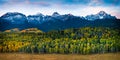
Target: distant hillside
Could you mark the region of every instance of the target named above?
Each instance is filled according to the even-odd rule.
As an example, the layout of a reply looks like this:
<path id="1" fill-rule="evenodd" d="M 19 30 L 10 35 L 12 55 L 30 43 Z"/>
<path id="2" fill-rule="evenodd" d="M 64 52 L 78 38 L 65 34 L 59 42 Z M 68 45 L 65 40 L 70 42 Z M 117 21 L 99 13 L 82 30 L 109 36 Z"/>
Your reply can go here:
<path id="1" fill-rule="evenodd" d="M 25 32 L 33 33 L 31 32 L 38 33 L 42 33 L 42 31 L 36 28 L 32 28 L 26 29 L 20 31 L 18 28 L 13 28 L 15 29 L 6 30 L 3 32 L 20 32 L 27 33 Z"/>

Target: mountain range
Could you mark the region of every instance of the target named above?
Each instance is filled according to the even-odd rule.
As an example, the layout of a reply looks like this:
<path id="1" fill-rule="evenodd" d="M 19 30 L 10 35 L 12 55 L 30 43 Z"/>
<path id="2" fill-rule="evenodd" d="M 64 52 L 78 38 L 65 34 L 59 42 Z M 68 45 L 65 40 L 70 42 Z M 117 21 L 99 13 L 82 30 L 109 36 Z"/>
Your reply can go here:
<path id="1" fill-rule="evenodd" d="M 84 16 L 86 17 L 79 16 L 75 16 L 71 14 L 67 14 L 61 15 L 57 12 L 54 12 L 51 16 L 49 15 L 44 15 L 40 13 L 35 15 L 29 15 L 27 16 L 21 13 L 17 12 L 9 12 L 5 14 L 0 17 L 0 31 L 4 31 L 9 29 L 18 28 L 21 30 L 28 28 L 37 28 L 45 32 L 53 30 L 61 30 L 70 28 L 74 28 L 89 27 L 107 27 L 120 29 L 120 19 L 117 19 L 116 17 L 109 14 L 103 11 L 98 12 L 100 13 Z"/>

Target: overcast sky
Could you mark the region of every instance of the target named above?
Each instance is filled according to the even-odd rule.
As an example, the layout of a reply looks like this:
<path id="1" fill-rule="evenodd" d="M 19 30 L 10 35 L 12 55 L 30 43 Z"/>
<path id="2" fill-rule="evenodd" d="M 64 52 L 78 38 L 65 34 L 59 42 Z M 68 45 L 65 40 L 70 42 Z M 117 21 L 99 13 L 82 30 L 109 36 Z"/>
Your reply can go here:
<path id="1" fill-rule="evenodd" d="M 28 15 L 32 14 L 31 15 L 39 13 L 41 13 L 45 15 L 50 15 L 54 12 L 59 12 L 61 14 L 70 14 L 68 13 L 78 16 L 85 16 L 91 14 L 95 14 L 102 10 L 103 11 L 104 11 L 110 14 L 118 17 L 119 19 L 120 17 L 120 0 L 0 0 L 0 16 L 6 13 L 7 12 L 18 12 Z"/>

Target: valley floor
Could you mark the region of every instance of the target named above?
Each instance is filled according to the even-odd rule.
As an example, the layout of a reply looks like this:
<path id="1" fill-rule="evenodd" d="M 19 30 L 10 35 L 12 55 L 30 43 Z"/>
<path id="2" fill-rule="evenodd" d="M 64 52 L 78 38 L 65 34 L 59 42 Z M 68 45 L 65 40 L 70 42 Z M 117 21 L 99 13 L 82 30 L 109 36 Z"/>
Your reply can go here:
<path id="1" fill-rule="evenodd" d="M 119 60 L 120 58 L 120 52 L 118 53 L 112 53 L 100 54 L 86 55 L 72 54 L 67 54 L 69 55 L 65 54 L 32 54 L 18 53 L 0 53 L 0 60 Z"/>

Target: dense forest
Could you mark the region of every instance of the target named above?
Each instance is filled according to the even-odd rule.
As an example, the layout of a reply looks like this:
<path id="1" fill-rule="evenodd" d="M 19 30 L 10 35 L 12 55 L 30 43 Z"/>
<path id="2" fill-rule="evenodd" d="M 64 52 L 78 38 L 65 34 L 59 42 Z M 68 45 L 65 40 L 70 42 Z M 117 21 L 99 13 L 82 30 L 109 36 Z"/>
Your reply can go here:
<path id="1" fill-rule="evenodd" d="M 0 52 L 2 53 L 11 52 L 15 52 L 32 53 L 48 53 L 65 54 L 88 54 L 101 53 L 116 52 L 120 51 L 120 41 L 119 30 L 115 29 L 99 27 L 82 27 L 84 28 L 74 29 L 68 29 L 60 31 L 57 31 L 43 32 L 40 30 L 39 30 L 36 28 L 24 29 L 26 30 L 19 31 L 19 29 L 15 29 L 7 30 L 3 32 L 0 32 Z"/>

